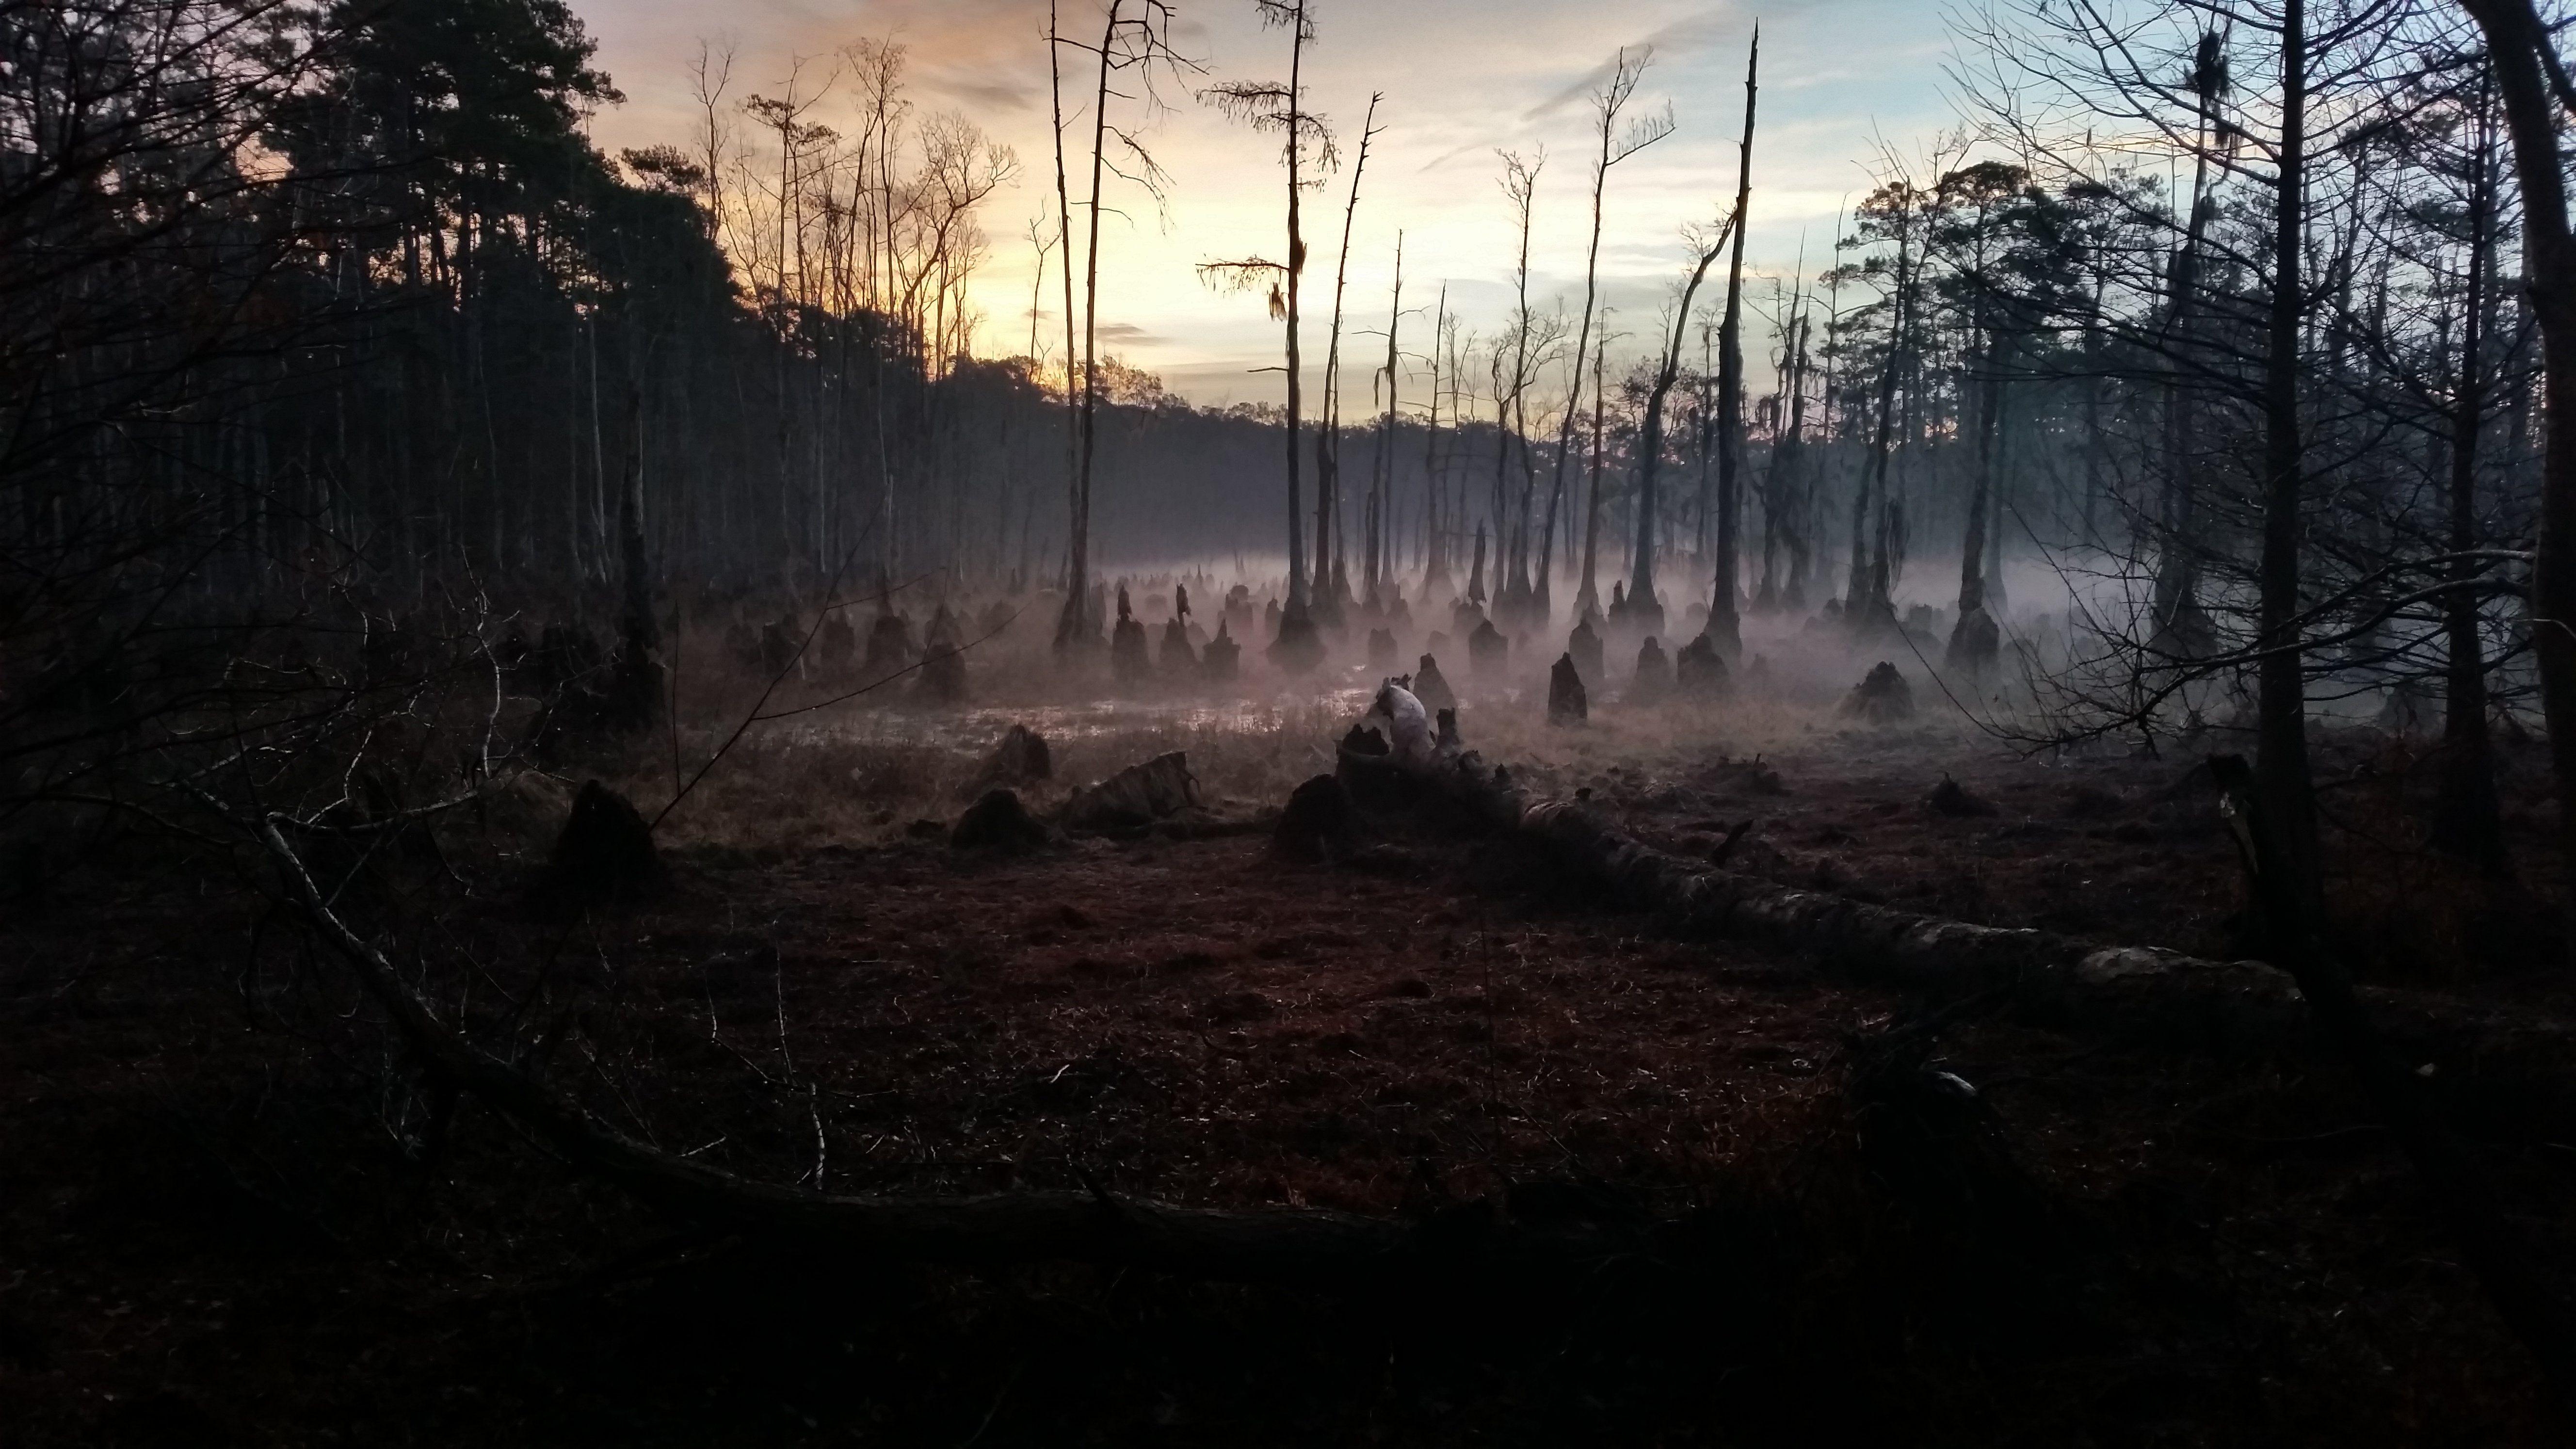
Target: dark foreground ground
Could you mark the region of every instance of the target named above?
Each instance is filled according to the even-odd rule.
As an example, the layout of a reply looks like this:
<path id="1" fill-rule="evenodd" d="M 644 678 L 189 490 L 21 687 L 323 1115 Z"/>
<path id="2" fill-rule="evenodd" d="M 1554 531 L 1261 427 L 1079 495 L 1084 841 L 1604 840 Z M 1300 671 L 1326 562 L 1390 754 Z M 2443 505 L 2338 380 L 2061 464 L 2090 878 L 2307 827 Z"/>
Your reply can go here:
<path id="1" fill-rule="evenodd" d="M 1284 864 L 1260 838 L 1075 844 L 1021 861 L 962 860 L 934 840 L 780 852 L 684 850 L 669 898 L 573 920 L 528 906 L 523 866 L 454 849 L 350 909 L 402 920 L 431 993 L 491 1029 L 505 1014 L 527 1059 L 636 1134 L 746 1174 L 859 1193 L 1088 1186 L 1185 1202 L 1439 1216 L 1481 1201 L 1513 1214 L 1688 1225 L 1585 1277 L 1247 1287 L 1069 1266 L 978 1273 L 866 1262 L 794 1244 L 690 1236 L 569 1171 L 469 1100 L 449 1111 L 335 970 L 205 863 L 119 861 L 0 926 L 0 1443 L 18 1445 L 594 1443 L 1176 1444 L 1461 1443 L 2545 1444 L 2524 1366 L 2428 1215 L 2411 1171 L 2327 1065 L 2067 1036 L 1987 1010 L 1949 1019 L 1925 1066 L 1972 1082 L 1986 1106 L 1945 1119 L 1871 1074 L 1924 1005 L 1610 911 L 1507 845 L 1401 829 L 1364 869 Z M 1835 873 L 1864 890 L 2001 914 L 2091 910 L 2118 929 L 2207 891 L 2168 943 L 2224 942 L 2224 860 L 2189 809 L 2142 797 L 2162 762 L 2107 780 L 1974 776 L 1996 816 L 1927 817 L 1917 759 L 1862 756 L 1846 776 L 1770 786 L 1710 757 L 1667 757 L 1644 784 L 1601 770 L 1600 799 L 1686 844 L 1759 795 L 1769 871 Z M 2519 1216 L 2559 1253 L 2576 1209 L 2576 1149 L 2518 1139 L 2485 1146 Z M 2058 848 L 1998 851 L 2035 821 Z"/>

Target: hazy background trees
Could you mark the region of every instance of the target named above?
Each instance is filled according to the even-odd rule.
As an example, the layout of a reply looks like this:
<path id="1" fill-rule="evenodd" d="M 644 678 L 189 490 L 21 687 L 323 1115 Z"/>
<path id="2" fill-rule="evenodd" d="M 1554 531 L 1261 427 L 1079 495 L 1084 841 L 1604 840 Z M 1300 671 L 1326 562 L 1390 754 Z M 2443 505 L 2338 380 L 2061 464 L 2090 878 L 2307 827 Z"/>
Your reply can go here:
<path id="1" fill-rule="evenodd" d="M 1551 298 L 1528 277 L 1528 234 L 1593 226 L 1609 168 L 1674 125 L 1734 120 L 1645 108 L 1641 57 L 1613 61 L 1576 174 L 1505 158 L 1511 309 L 1480 338 L 1440 301 L 1421 344 L 1388 350 L 1389 408 L 1323 422 L 1266 408 L 1196 409 L 1116 361 L 1074 283 L 1096 265 L 1101 188 L 1066 187 L 1030 231 L 1080 327 L 1012 359 L 973 355 L 990 198 L 1024 160 L 911 98 L 900 45 L 868 41 L 752 85 L 714 49 L 696 67 L 697 120 L 663 145 L 604 156 L 583 123 L 617 95 L 561 0 L 299 5 L 251 0 L 0 3 L 1 485 L 10 735 L 36 754 L 109 738 L 75 715 L 145 716 L 208 686 L 227 628 L 392 633 L 401 617 L 457 593 L 609 632 L 640 558 L 655 609 L 719 615 L 845 582 L 1007 592 L 1086 582 L 1096 569 L 1211 564 L 1346 595 L 1350 542 L 1416 597 L 1445 608 L 1483 534 L 1500 617 L 1534 636 L 1566 627 L 1551 601 L 1608 565 L 1688 633 L 1693 609 L 1824 609 L 1863 631 L 1931 610 L 1980 709 L 2018 679 L 2011 729 L 2038 739 L 2244 720 L 2293 760 L 2292 722 L 2321 708 L 2443 721 L 2456 771 L 2445 848 L 2491 859 L 2483 728 L 2533 693 L 2526 585 L 2548 436 L 2541 388 L 2549 228 L 2530 225 L 2517 84 L 2557 101 L 2522 21 L 2519 62 L 2490 64 L 2488 30 L 2434 0 L 2199 0 L 2181 7 L 2000 4 L 1960 16 L 1966 129 L 1916 152 L 1888 145 L 1813 273 L 1744 271 L 1620 326 L 1587 283 Z M 1301 68 L 1330 62 L 1305 5 L 1276 5 L 1292 79 L 1219 91 L 1291 162 L 1291 206 L 1327 174 L 1327 131 L 1298 96 Z M 1183 70 L 1152 6 L 1125 6 L 1099 46 L 1055 41 L 1095 108 L 1122 73 Z M 1164 184 L 1123 112 L 1065 122 L 1070 170 Z M 1246 262 L 1295 344 L 1305 237 Z M 1344 224 L 1360 248 L 1402 227 L 1401 201 L 1372 199 Z M 1764 198 L 1728 174 L 1707 188 L 1759 210 Z M 1315 458 L 1317 506 L 1290 511 Z"/>

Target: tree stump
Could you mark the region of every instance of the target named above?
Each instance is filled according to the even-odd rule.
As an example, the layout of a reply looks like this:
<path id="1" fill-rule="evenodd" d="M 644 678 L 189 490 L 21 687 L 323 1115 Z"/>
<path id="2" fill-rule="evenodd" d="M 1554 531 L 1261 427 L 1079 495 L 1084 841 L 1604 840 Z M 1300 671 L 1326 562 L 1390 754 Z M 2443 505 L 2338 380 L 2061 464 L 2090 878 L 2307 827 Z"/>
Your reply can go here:
<path id="1" fill-rule="evenodd" d="M 1172 752 L 1120 771 L 1106 779 L 1076 792 L 1063 811 L 1062 823 L 1069 829 L 1106 833 L 1142 829 L 1158 819 L 1199 805 L 1195 778 L 1189 770 L 1184 752 Z"/>
<path id="2" fill-rule="evenodd" d="M 1151 675 L 1144 625 L 1130 617 L 1119 620 L 1113 630 L 1110 655 L 1113 680 L 1121 686 L 1133 686 L 1145 682 Z"/>
<path id="3" fill-rule="evenodd" d="M 1200 660 L 1188 637 L 1187 624 L 1179 617 L 1175 617 L 1165 625 L 1156 666 L 1166 678 L 1181 681 L 1195 680 L 1200 674 Z"/>
<path id="4" fill-rule="evenodd" d="M 1732 682 L 1723 657 L 1709 633 L 1704 631 L 1675 657 L 1675 688 L 1686 699 L 1706 701 L 1724 698 L 1730 691 Z"/>
<path id="5" fill-rule="evenodd" d="M 965 656 L 957 638 L 954 619 L 943 605 L 936 613 L 930 627 L 922 663 L 920 689 L 923 694 L 945 702 L 955 702 L 965 697 L 967 682 Z"/>
<path id="6" fill-rule="evenodd" d="M 1940 782 L 1929 794 L 1926 804 L 1934 813 L 1955 818 L 1990 817 L 2000 813 L 1995 805 L 1966 791 L 1945 771 Z"/>
<path id="7" fill-rule="evenodd" d="M 1601 636 L 1593 627 L 1589 613 L 1578 621 L 1569 636 L 1567 652 L 1579 674 L 1586 680 L 1596 682 L 1604 680 L 1603 665 L 1603 642 Z"/>
<path id="8" fill-rule="evenodd" d="M 764 625 L 760 640 L 760 661 L 763 672 L 772 677 L 783 675 L 797 665 L 803 640 L 802 627 L 791 613 Z"/>
<path id="9" fill-rule="evenodd" d="M 846 611 L 836 609 L 828 616 L 818 636 L 817 663 L 823 670 L 836 674 L 846 672 L 857 657 L 857 634 L 846 620 Z"/>
<path id="10" fill-rule="evenodd" d="M 575 799 L 542 882 L 542 893 L 557 901 L 574 904 L 640 899 L 660 893 L 669 881 L 650 828 L 630 801 L 594 780 L 585 784 Z"/>
<path id="11" fill-rule="evenodd" d="M 1217 636 L 1207 645 L 1200 662 L 1202 677 L 1211 684 L 1225 684 L 1233 682 L 1238 675 L 1240 647 L 1231 636 L 1232 609 L 1221 622 Z"/>
<path id="12" fill-rule="evenodd" d="M 880 679 L 901 671 L 913 662 L 915 651 L 909 623 L 900 613 L 889 610 L 877 616 L 869 632 L 862 672 L 868 679 Z"/>
<path id="13" fill-rule="evenodd" d="M 1421 701 L 1425 708 L 1436 713 L 1446 710 L 1454 710 L 1457 702 L 1454 692 L 1439 669 L 1434 654 L 1426 653 L 1420 657 L 1419 666 L 1412 679 L 1411 692 Z"/>
<path id="14" fill-rule="evenodd" d="M 1583 723 L 1588 717 L 1588 708 L 1585 688 L 1570 651 L 1562 656 L 1551 668 L 1547 715 L 1551 724 L 1560 725 Z"/>
<path id="15" fill-rule="evenodd" d="M 1911 719 L 1915 706 L 1910 686 L 1891 662 L 1882 661 L 1875 665 L 1861 683 L 1855 686 L 1838 707 L 1839 715 L 1872 723 L 1888 723 Z"/>
<path id="16" fill-rule="evenodd" d="M 1292 607 L 1279 614 L 1273 641 L 1267 651 L 1271 664 L 1282 672 L 1294 676 L 1308 674 L 1320 665 L 1324 657 L 1325 649 L 1313 618 L 1304 607 Z"/>
<path id="17" fill-rule="evenodd" d="M 1015 786 L 1047 781 L 1052 775 L 1051 752 L 1046 740 L 1024 724 L 1014 724 L 983 763 L 979 775 L 981 779 L 997 784 Z"/>
<path id="18" fill-rule="evenodd" d="M 2000 644 L 1999 628 L 1986 609 L 1980 605 L 1963 611 L 1951 633 L 1945 655 L 1945 667 L 1973 678 L 1982 677 L 1993 670 L 1998 660 Z"/>
<path id="19" fill-rule="evenodd" d="M 1357 809 L 1348 789 L 1336 775 L 1325 774 L 1312 777 L 1294 789 L 1274 830 L 1274 847 L 1282 856 L 1305 861 L 1329 860 L 1348 853 L 1357 842 Z"/>
<path id="20" fill-rule="evenodd" d="M 1392 669 L 1398 657 L 1398 644 L 1391 629 L 1381 627 L 1370 630 L 1367 640 L 1367 653 L 1370 666 L 1373 670 Z"/>
<path id="21" fill-rule="evenodd" d="M 1654 635 L 1649 634 L 1643 641 L 1638 652 L 1636 667 L 1627 699 L 1631 704 L 1652 705 L 1661 703 L 1669 697 L 1673 684 L 1671 664 Z"/>
<path id="22" fill-rule="evenodd" d="M 950 846 L 958 850 L 982 850 L 1020 854 L 1043 846 L 1048 838 L 1044 826 L 1031 816 L 1015 791 L 1004 788 L 990 789 L 962 814 L 950 835 Z"/>
<path id="23" fill-rule="evenodd" d="M 1499 678 L 1507 671 L 1509 659 L 1509 643 L 1489 619 L 1480 622 L 1469 638 L 1470 672 L 1480 677 Z"/>

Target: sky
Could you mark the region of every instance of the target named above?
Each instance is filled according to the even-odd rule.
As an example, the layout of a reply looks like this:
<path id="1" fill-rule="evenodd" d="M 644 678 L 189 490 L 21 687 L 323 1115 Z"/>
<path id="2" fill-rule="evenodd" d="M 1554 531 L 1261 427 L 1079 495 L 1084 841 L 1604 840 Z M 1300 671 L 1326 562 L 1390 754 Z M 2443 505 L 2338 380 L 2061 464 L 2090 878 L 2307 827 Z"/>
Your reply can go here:
<path id="1" fill-rule="evenodd" d="M 1623 46 L 1654 49 L 1632 116 L 1672 107 L 1676 134 L 1611 171 L 1600 264 L 1613 357 L 1643 354 L 1689 258 L 1681 228 L 1720 216 L 1734 189 L 1747 44 L 1759 17 L 1762 48 L 1746 295 L 1767 310 L 1771 279 L 1830 264 L 1837 213 L 1871 184 L 1867 163 L 1883 142 L 1910 156 L 1959 123 L 1943 79 L 1952 46 L 1935 0 L 1777 0 L 1760 6 L 1695 0 L 1314 0 L 1317 37 L 1304 62 L 1310 103 L 1341 135 L 1344 166 L 1306 205 L 1305 349 L 1309 390 L 1319 382 L 1350 163 L 1372 92 L 1383 95 L 1351 240 L 1344 347 L 1345 420 L 1369 409 L 1369 373 L 1383 358 L 1397 231 L 1404 244 L 1403 351 L 1426 354 L 1440 288 L 1466 327 L 1491 337 L 1510 309 L 1515 239 L 1497 148 L 1544 155 L 1530 257 L 1533 308 L 1580 309 L 1588 216 L 1592 91 Z M 732 51 L 736 94 L 775 93 L 798 56 L 813 79 L 849 41 L 889 37 L 908 47 L 911 97 L 924 112 L 957 111 L 1018 153 L 1020 176 L 984 207 L 991 252 L 975 284 L 980 353 L 1026 353 L 1035 255 L 1025 233 L 1053 191 L 1043 0 L 572 0 L 627 101 L 592 120 L 593 135 L 609 149 L 688 140 L 697 122 L 689 71 L 701 41 Z M 1200 262 L 1284 251 L 1284 175 L 1276 146 L 1196 100 L 1190 90 L 1226 79 L 1285 79 L 1287 34 L 1259 25 L 1252 0 L 1174 0 L 1176 43 L 1205 73 L 1164 87 L 1168 108 L 1149 118 L 1119 102 L 1172 179 L 1164 205 L 1113 179 L 1104 201 L 1101 319 L 1104 347 L 1199 405 L 1281 400 L 1280 333 L 1258 296 L 1221 294 L 1199 280 Z M 1068 35 L 1096 25 L 1102 0 L 1062 0 Z M 854 96 L 844 85 L 817 112 L 830 125 Z M 1428 375 L 1410 360 L 1408 403 L 1418 403 Z M 1062 336 L 1059 311 L 1047 307 L 1039 337 Z"/>

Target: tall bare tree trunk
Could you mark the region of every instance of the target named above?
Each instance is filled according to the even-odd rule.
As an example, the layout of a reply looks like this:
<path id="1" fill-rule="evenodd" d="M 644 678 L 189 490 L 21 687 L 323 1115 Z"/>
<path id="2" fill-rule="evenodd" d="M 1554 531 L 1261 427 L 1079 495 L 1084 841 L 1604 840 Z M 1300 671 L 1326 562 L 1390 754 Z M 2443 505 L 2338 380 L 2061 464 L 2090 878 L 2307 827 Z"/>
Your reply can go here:
<path id="1" fill-rule="evenodd" d="M 1715 242 L 1701 251 L 1678 302 L 1669 339 L 1641 420 L 1635 510 L 1635 540 L 1628 596 L 1628 617 L 1644 634 L 1661 635 L 1665 614 L 1655 590 L 1658 510 L 1657 477 L 1664 438 L 1662 417 L 1666 399 L 1679 373 L 1681 349 L 1688 333 L 1691 304 L 1711 265 L 1732 239 L 1738 220 L 1731 216 Z"/>
<path id="2" fill-rule="evenodd" d="M 1594 383 L 1584 539 L 1577 616 L 1599 617 L 1596 571 L 1597 548 L 1602 508 L 1603 437 L 1607 398 L 1603 389 L 1605 342 L 1594 343 L 1592 367 Z"/>
<path id="3" fill-rule="evenodd" d="M 1095 100 L 1093 162 L 1089 195 L 1085 260 L 1083 366 L 1079 479 L 1083 533 L 1077 565 L 1076 596 L 1084 601 L 1081 605 L 1084 642 L 1094 638 L 1097 625 L 1088 615 L 1088 521 L 1093 497 L 1098 418 L 1097 337 L 1098 262 L 1105 164 L 1106 108 L 1111 95 L 1111 49 L 1116 41 L 1124 0 L 1109 0 L 1100 47 L 1100 68 Z"/>
<path id="4" fill-rule="evenodd" d="M 1889 349 L 1880 384 L 1871 454 L 1854 498 L 1851 535 L 1851 558 L 1845 602 L 1845 622 L 1856 634 L 1893 627 L 1895 621 L 1889 595 L 1889 515 L 1887 480 L 1896 424 L 1895 402 L 1911 321 L 1909 306 L 1913 284 L 1911 197 L 1906 212 L 1899 216 L 1899 244 Z M 1873 538 L 1869 526 L 1872 502 L 1877 503 L 1878 523 Z"/>
<path id="5" fill-rule="evenodd" d="M 1058 245 L 1064 297 L 1065 355 L 1065 457 L 1068 494 L 1068 528 L 1065 582 L 1066 596 L 1058 621 L 1054 644 L 1059 655 L 1097 638 L 1097 621 L 1088 618 L 1088 555 L 1089 495 L 1080 457 L 1081 404 L 1074 387 L 1076 352 L 1073 270 L 1070 248 L 1070 206 L 1065 160 L 1056 6 L 1051 2 L 1049 33 L 1051 99 L 1054 127 L 1055 180 L 1059 212 Z M 879 433 L 882 448 L 883 423 L 880 418 Z"/>
<path id="6" fill-rule="evenodd" d="M 2561 848 L 2572 868 L 2576 868 L 2576 237 L 2571 237 L 2559 130 L 2559 102 L 2552 92 L 2554 58 L 2544 58 L 2552 41 L 2530 0 L 2460 0 L 2485 33 L 2513 147 L 2523 206 L 2523 239 L 2530 305 L 2541 334 L 2546 428 L 2539 526 L 2530 608 L 2546 724 L 2557 787 Z"/>
<path id="7" fill-rule="evenodd" d="M 1300 282 L 1306 252 L 1301 229 L 1300 109 L 1302 102 L 1302 54 L 1306 36 L 1306 4 L 1298 0 L 1290 23 L 1292 62 L 1288 92 L 1287 199 L 1288 256 L 1285 263 L 1284 314 L 1287 396 L 1285 451 L 1287 466 L 1289 533 L 1289 599 L 1282 613 L 1280 634 L 1271 647 L 1301 650 L 1314 643 L 1303 549 L 1298 444 L 1301 411 Z"/>
<path id="8" fill-rule="evenodd" d="M 643 458 L 643 411 L 640 384 L 629 379 L 627 445 L 621 476 L 619 530 L 622 593 L 621 644 L 612 677 L 613 710 L 620 726 L 631 729 L 647 728 L 660 716 L 664 670 L 657 656 L 659 641 L 644 521 Z"/>
<path id="9" fill-rule="evenodd" d="M 2199 548 L 2195 519 L 2197 496 L 2193 459 L 2198 448 L 2190 390 L 2178 363 L 2165 383 L 2164 405 L 2166 469 L 2158 561 L 2151 602 L 2154 648 L 2184 656 L 2205 652 L 2214 641 L 2213 630 L 2198 600 Z M 2214 29 L 2202 32 L 2190 81 L 2200 110 L 2194 145 L 2194 179 L 2182 246 L 2170 260 L 2166 347 L 2179 352 L 2192 347 L 2203 240 L 2215 210 L 2209 187 L 2209 150 L 2220 129 L 2228 85 L 2223 33 Z"/>
<path id="10" fill-rule="evenodd" d="M 1385 369 L 1387 391 L 1386 405 L 1372 478 L 1366 565 L 1366 606 L 1373 615 L 1383 608 L 1385 557 L 1383 526 L 1394 473 L 1394 442 L 1398 408 L 1399 351 L 1398 336 L 1401 314 L 1403 232 L 1399 230 L 1396 246 Z"/>
<path id="11" fill-rule="evenodd" d="M 1742 284 L 1752 145 L 1755 131 L 1760 27 L 1756 23 L 1748 55 L 1744 124 L 1740 146 L 1738 187 L 1735 200 L 1735 229 L 1718 358 L 1716 563 L 1706 631 L 1720 652 L 1731 659 L 1741 656 L 1738 598 L 1740 494 L 1743 444 Z"/>
<path id="12" fill-rule="evenodd" d="M 1618 120 L 1651 58 L 1651 47 L 1632 63 L 1624 47 L 1614 65 L 1614 73 L 1594 98 L 1599 141 L 1592 192 L 1584 299 L 1572 362 L 1568 394 L 1558 438 L 1550 511 L 1552 523 L 1556 497 L 1562 494 L 1588 352 L 1593 354 L 1592 329 L 1597 309 L 1597 271 L 1606 178 L 1610 167 L 1672 133 L 1669 117 L 1637 127 L 1623 143 L 1616 137 Z M 1596 360 L 1594 396 L 1593 492 L 1587 503 L 1584 548 L 1576 607 L 1578 618 L 1600 616 L 1595 569 L 1599 509 L 1597 496 L 1599 415 L 1603 404 Z"/>
<path id="13" fill-rule="evenodd" d="M 2281 127 L 2277 153 L 2277 197 L 2271 244 L 2273 270 L 2262 395 L 2265 438 L 2258 614 L 2264 656 L 2257 668 L 2257 775 L 2267 811 L 2297 889 L 2313 910 L 2319 902 L 2317 830 L 2304 715 L 2304 652 L 2299 648 L 2300 534 L 2305 462 L 2299 404 L 2300 341 L 2306 304 L 2301 281 L 2305 210 L 2307 67 L 2304 0 L 2285 0 L 2281 15 Z"/>
<path id="14" fill-rule="evenodd" d="M 2487 720 L 2488 707 L 2479 600 L 2470 587 L 2484 569 L 2464 557 L 2449 572 L 2456 591 L 2445 600 L 2446 696 L 2441 786 L 2431 833 L 2432 847 L 2494 876 L 2508 870 Z M 2475 485 L 2488 392 L 2484 359 L 2493 245 L 2493 215 L 2496 177 L 2493 108 L 2493 64 L 2481 80 L 2467 213 L 2470 229 L 2463 328 L 2453 392 L 2448 480 L 2449 546 L 2463 555 L 2479 544 Z"/>
<path id="15" fill-rule="evenodd" d="M 1315 602 L 1320 619 L 1339 627 L 1349 595 L 1348 572 L 1342 544 L 1343 525 L 1338 462 L 1341 433 L 1339 422 L 1340 391 L 1339 350 L 1350 244 L 1373 128 L 1374 111 L 1381 97 L 1373 93 L 1356 156 L 1337 262 L 1324 388 L 1324 401 L 1315 442 L 1317 472 Z"/>
<path id="16" fill-rule="evenodd" d="M 1432 366 L 1425 445 L 1424 602 L 1437 604 L 1439 588 L 1450 585 L 1449 536 L 1455 531 L 1456 521 L 1447 515 L 1444 479 L 1439 448 L 1439 422 L 1444 348 L 1448 330 L 1445 304 L 1446 286 L 1444 281 L 1435 313 L 1435 326 L 1430 354 Z"/>
<path id="17" fill-rule="evenodd" d="M 1807 502 L 1809 472 L 1804 457 L 1807 408 L 1808 344 L 1812 320 L 1812 293 L 1808 292 L 1789 330 L 1789 395 L 1787 421 L 1776 437 L 1766 477 L 1765 550 L 1763 581 L 1758 601 L 1759 608 L 1803 608 L 1810 540 Z M 1790 560 L 1784 587 L 1773 589 L 1774 547 L 1787 551 Z"/>

